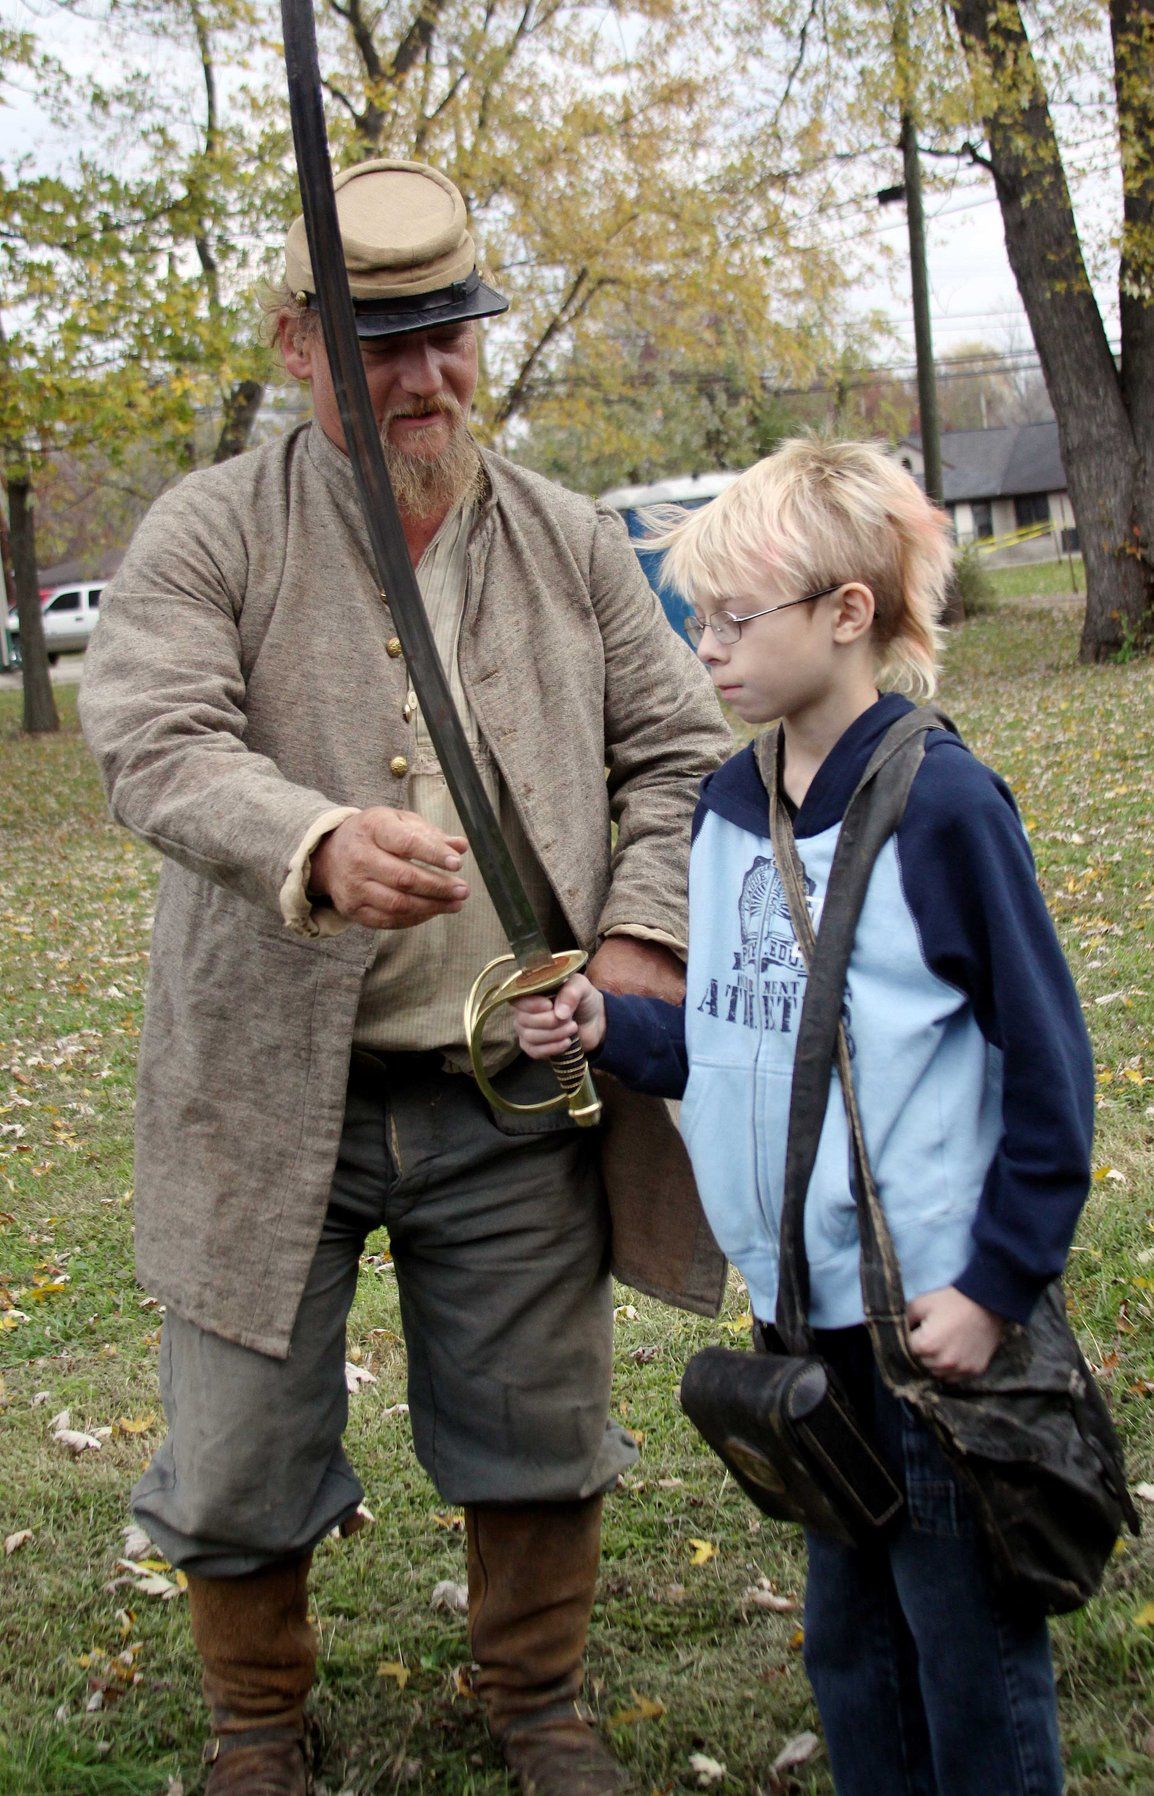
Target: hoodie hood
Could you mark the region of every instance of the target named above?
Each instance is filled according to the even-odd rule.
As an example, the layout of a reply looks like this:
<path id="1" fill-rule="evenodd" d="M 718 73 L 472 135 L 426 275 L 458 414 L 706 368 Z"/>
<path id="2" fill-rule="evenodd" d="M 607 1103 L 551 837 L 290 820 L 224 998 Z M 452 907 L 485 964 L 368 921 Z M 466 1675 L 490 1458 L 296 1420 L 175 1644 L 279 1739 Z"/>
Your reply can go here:
<path id="1" fill-rule="evenodd" d="M 817 835 L 839 822 L 865 768 L 890 726 L 915 706 L 904 695 L 887 692 L 849 726 L 820 767 L 794 820 L 794 833 L 800 839 Z M 693 828 L 695 838 L 706 813 L 713 812 L 753 835 L 768 835 L 768 795 L 757 766 L 752 742 L 704 780 Z"/>

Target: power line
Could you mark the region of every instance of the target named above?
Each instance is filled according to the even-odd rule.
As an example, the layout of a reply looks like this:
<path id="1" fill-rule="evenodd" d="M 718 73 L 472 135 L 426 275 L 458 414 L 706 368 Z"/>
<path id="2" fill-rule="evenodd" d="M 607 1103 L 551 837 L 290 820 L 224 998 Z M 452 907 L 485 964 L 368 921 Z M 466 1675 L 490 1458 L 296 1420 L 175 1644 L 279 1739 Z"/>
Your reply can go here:
<path id="1" fill-rule="evenodd" d="M 916 364 L 912 361 L 875 365 L 825 375 L 804 386 L 776 386 L 770 376 L 762 376 L 762 387 L 771 398 L 813 397 L 863 389 L 876 384 L 910 385 L 916 376 Z M 936 379 L 940 385 L 957 381 L 1025 374 L 1042 374 L 1040 361 L 1035 351 L 1025 351 L 1007 356 L 974 354 L 937 362 Z M 653 388 L 665 382 L 677 386 L 689 386 L 701 390 L 737 386 L 732 377 L 713 371 L 669 370 L 662 374 L 640 372 L 624 376 L 616 383 L 617 389 Z M 534 390 L 560 392 L 596 389 L 599 382 L 588 376 L 546 376 L 533 383 Z M 1110 351 L 1116 358 L 1120 350 L 1113 344 Z"/>

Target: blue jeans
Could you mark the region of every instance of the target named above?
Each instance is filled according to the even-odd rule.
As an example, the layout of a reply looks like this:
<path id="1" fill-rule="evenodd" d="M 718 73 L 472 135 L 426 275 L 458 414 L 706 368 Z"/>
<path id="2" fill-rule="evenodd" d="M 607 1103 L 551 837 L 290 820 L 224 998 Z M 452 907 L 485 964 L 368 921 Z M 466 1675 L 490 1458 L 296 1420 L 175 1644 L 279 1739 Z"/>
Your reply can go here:
<path id="1" fill-rule="evenodd" d="M 1059 1796 L 1063 1786 L 1054 1683 L 1046 1622 L 1009 1613 L 992 1592 L 984 1543 L 977 1536 L 968 1500 L 932 1437 L 910 1408 L 887 1393 L 877 1373 L 864 1328 L 818 1332 L 818 1349 L 841 1374 L 860 1419 L 906 1494 L 906 1510 L 896 1531 L 875 1547 L 850 1549 L 827 1537 L 810 1534 L 804 1657 L 822 1720 L 838 1796 Z"/>

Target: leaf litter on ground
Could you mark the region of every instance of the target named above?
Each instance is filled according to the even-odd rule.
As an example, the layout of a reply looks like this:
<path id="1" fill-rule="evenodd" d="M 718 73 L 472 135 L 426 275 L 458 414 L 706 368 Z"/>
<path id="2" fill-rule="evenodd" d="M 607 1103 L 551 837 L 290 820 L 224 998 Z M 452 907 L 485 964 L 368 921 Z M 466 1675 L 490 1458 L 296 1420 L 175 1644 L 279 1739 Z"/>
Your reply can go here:
<path id="1" fill-rule="evenodd" d="M 689 1755 L 689 1767 L 693 1771 L 696 1783 L 703 1788 L 723 1780 L 727 1774 L 727 1768 L 725 1764 L 703 1752 L 695 1751 Z"/>
<path id="2" fill-rule="evenodd" d="M 52 1438 L 78 1457 L 85 1452 L 101 1450 L 104 1440 L 112 1434 L 111 1428 L 100 1429 L 93 1433 L 72 1429 L 70 1411 L 66 1409 L 57 1414 L 49 1423 Z"/>

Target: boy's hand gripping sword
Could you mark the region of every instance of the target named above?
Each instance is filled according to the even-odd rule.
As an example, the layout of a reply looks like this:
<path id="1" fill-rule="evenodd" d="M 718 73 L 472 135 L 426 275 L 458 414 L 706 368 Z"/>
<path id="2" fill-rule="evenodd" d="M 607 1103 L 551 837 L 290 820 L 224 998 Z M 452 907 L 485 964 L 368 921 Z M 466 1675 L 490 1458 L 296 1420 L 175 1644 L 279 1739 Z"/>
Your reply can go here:
<path id="1" fill-rule="evenodd" d="M 328 358 L 346 444 L 355 475 L 383 601 L 389 605 L 414 689 L 459 816 L 510 946 L 510 953 L 490 962 L 476 979 L 465 1006 L 465 1030 L 474 1074 L 489 1103 L 501 1109 L 534 1112 L 567 1106 L 575 1123 L 589 1126 L 599 1120 L 600 1103 L 576 1036 L 564 1056 L 552 1062 L 562 1092 L 534 1105 L 512 1105 L 493 1088 L 482 1063 L 483 1028 L 490 1013 L 512 998 L 554 990 L 587 960 L 581 950 L 551 953 L 509 854 L 498 821 L 475 766 L 437 652 L 407 548 L 370 401 L 345 267 L 334 196 L 311 0 L 281 0 L 291 117 L 304 219 Z"/>

